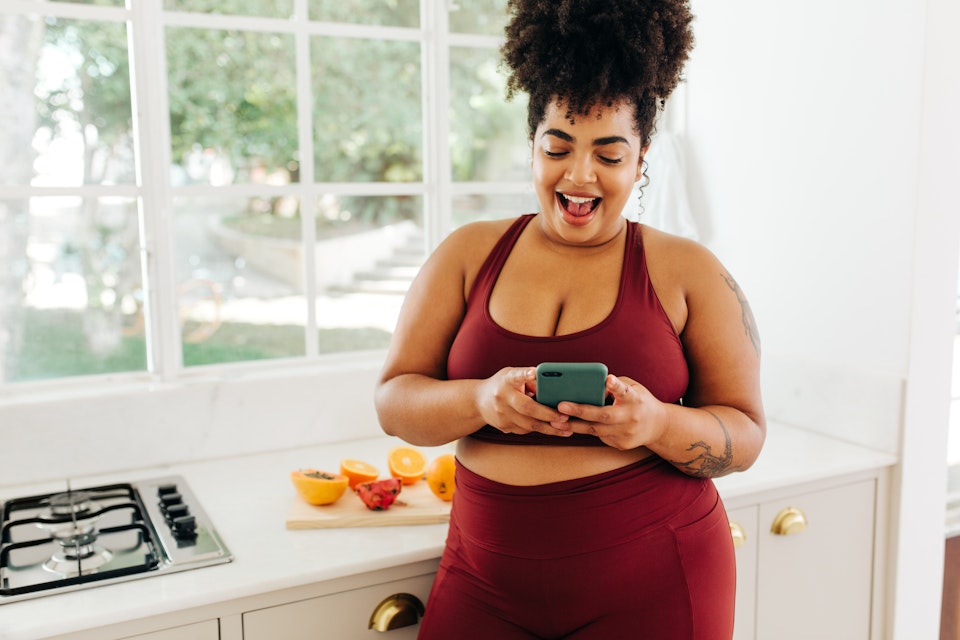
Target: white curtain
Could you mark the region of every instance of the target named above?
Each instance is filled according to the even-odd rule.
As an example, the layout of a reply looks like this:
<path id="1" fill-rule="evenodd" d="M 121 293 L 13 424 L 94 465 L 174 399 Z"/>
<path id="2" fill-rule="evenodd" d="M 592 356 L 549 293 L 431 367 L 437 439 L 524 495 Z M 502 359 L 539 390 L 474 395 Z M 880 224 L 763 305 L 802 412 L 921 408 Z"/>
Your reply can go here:
<path id="1" fill-rule="evenodd" d="M 692 214 L 686 188 L 686 173 L 682 146 L 677 135 L 666 131 L 660 131 L 654 135 L 646 157 L 649 182 L 643 189 L 642 201 L 640 197 L 640 186 L 647 180 L 643 179 L 634 187 L 633 195 L 622 213 L 626 218 L 644 223 L 667 232 L 693 239 L 698 239 L 698 232 Z"/>

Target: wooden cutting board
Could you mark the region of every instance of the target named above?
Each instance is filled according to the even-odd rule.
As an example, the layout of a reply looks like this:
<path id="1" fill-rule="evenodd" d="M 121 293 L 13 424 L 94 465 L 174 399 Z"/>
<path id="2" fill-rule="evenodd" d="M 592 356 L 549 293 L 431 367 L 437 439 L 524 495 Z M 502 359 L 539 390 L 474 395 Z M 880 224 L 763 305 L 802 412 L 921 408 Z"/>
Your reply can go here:
<path id="1" fill-rule="evenodd" d="M 385 511 L 373 511 L 367 508 L 356 494 L 350 489 L 334 504 L 321 506 L 310 505 L 298 495 L 294 495 L 293 502 L 286 521 L 286 529 L 303 529 L 385 526 L 447 523 L 449 519 L 451 503 L 440 500 L 431 491 L 424 480 L 411 485 L 404 486 L 396 502 Z"/>

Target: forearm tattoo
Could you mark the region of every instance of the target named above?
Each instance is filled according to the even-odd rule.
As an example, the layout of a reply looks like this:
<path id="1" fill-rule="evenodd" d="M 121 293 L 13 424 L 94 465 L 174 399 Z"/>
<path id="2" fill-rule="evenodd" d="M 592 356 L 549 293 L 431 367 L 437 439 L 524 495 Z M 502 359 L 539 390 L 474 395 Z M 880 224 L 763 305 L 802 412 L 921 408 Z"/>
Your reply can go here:
<path id="1" fill-rule="evenodd" d="M 750 306 L 745 296 L 736 281 L 728 273 L 723 273 L 722 276 L 727 285 L 735 294 L 741 306 L 741 311 L 742 321 L 747 335 L 758 356 L 760 355 L 760 341 L 758 328 Z"/>
<path id="2" fill-rule="evenodd" d="M 685 461 L 674 460 L 669 462 L 689 475 L 704 478 L 709 478 L 722 476 L 735 470 L 732 466 L 733 455 L 732 450 L 732 441 L 728 429 L 720 418 L 710 410 L 706 411 L 716 420 L 723 434 L 724 440 L 724 447 L 723 452 L 720 456 L 713 454 L 713 447 L 703 440 L 692 443 L 687 451 L 699 453 L 693 459 Z"/>

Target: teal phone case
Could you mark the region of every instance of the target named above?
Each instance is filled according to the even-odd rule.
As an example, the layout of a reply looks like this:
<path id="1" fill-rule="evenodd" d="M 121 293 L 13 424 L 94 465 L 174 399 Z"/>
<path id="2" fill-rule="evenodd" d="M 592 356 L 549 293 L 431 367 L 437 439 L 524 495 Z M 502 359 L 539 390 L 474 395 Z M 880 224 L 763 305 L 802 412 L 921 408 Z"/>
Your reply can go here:
<path id="1" fill-rule="evenodd" d="M 536 400 L 542 404 L 555 408 L 562 401 L 603 406 L 605 402 L 605 380 L 607 376 L 607 368 L 605 364 L 596 362 L 546 362 L 537 366 L 537 387 Z"/>

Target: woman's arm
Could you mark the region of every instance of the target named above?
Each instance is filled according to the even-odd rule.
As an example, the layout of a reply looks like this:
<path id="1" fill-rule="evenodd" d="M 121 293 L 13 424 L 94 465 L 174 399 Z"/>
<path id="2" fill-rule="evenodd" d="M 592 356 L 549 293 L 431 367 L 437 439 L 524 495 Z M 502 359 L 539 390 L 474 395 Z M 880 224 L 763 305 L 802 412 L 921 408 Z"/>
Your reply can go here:
<path id="1" fill-rule="evenodd" d="M 535 383 L 535 369 L 531 367 L 506 368 L 486 380 L 446 380 L 447 356 L 465 313 L 467 294 L 477 271 L 506 226 L 499 223 L 476 223 L 458 229 L 445 239 L 424 265 L 407 294 L 375 393 L 375 403 L 381 427 L 387 434 L 397 436 L 414 445 L 431 446 L 450 442 L 474 432 L 489 423 L 508 433 L 524 433 L 534 430 L 561 435 L 569 434 L 567 430 L 551 427 L 550 421 L 560 418 L 556 412 L 535 402 L 527 393 Z"/>
<path id="2" fill-rule="evenodd" d="M 597 435 L 608 444 L 624 450 L 644 445 L 687 474 L 713 478 L 749 468 L 758 457 L 764 441 L 766 428 L 760 391 L 760 343 L 753 315 L 741 289 L 712 253 L 695 243 L 658 235 L 646 242 L 653 234 L 645 229 L 645 246 L 649 246 L 648 262 L 655 263 L 650 273 L 665 309 L 679 330 L 691 377 L 682 405 L 659 402 L 645 387 L 626 377 L 608 376 L 607 390 L 615 402 L 605 408 L 562 404 L 557 409 L 586 422 L 571 421 L 573 430 Z"/>

